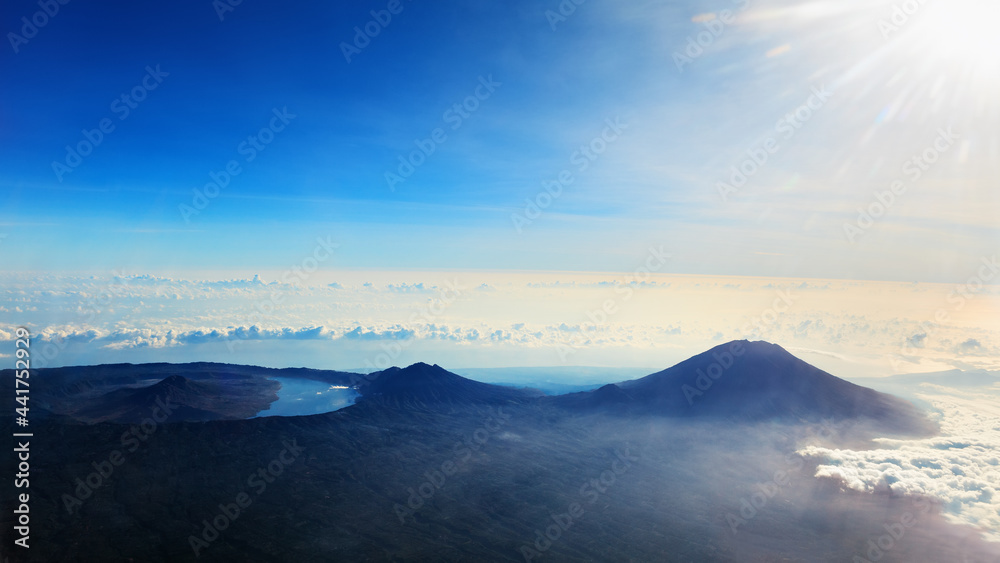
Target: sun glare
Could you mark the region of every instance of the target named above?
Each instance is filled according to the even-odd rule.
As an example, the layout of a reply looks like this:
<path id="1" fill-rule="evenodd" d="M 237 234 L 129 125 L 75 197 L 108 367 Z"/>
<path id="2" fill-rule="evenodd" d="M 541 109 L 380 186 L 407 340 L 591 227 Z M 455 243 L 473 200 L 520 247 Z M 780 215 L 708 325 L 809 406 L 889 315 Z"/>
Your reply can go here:
<path id="1" fill-rule="evenodd" d="M 1000 20 L 1000 3 L 995 0 L 941 0 L 921 2 L 911 0 L 902 4 L 894 13 L 892 24 L 898 26 L 901 40 L 910 42 L 921 55 L 959 66 L 975 72 L 978 80 L 987 80 L 995 84 L 1000 83 L 1000 35 L 998 27 Z"/>

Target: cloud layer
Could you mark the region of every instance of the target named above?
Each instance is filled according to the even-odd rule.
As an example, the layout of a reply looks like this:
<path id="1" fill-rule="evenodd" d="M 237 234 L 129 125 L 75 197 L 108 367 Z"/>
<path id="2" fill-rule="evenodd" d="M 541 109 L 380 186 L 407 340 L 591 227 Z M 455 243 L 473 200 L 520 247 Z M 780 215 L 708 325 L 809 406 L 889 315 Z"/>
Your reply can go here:
<path id="1" fill-rule="evenodd" d="M 891 490 L 900 493 L 928 495 L 939 500 L 946 515 L 956 522 L 970 524 L 983 530 L 992 541 L 1000 541 L 1000 420 L 1000 389 L 982 389 L 972 393 L 934 386 L 935 395 L 921 395 L 939 411 L 943 431 L 940 436 L 923 440 L 878 440 L 880 448 L 864 451 L 834 450 L 812 446 L 802 450 L 802 454 L 823 459 L 815 475 L 841 479 L 847 487 L 862 491 Z"/>
<path id="2" fill-rule="evenodd" d="M 117 273 L 106 276 L 0 276 L 0 340 L 12 340 L 15 326 L 28 326 L 38 340 L 58 343 L 63 351 L 53 365 L 88 361 L 115 362 L 119 353 L 129 352 L 129 361 L 144 361 L 143 350 L 172 350 L 177 361 L 199 359 L 209 347 L 224 347 L 234 339 L 249 347 L 274 343 L 272 364 L 283 365 L 300 361 L 296 345 L 339 343 L 340 350 L 371 349 L 385 343 L 405 341 L 414 354 L 433 346 L 443 364 L 449 363 L 445 346 L 481 351 L 478 367 L 505 365 L 590 365 L 664 367 L 727 339 L 770 339 L 843 378 L 948 369 L 998 369 L 1000 334 L 997 287 L 987 286 L 964 298 L 961 310 L 948 302 L 955 290 L 947 285 L 670 275 L 630 276 L 591 274 L 359 273 L 317 274 L 302 283 L 282 283 L 280 275 L 181 278 Z M 188 355 L 184 347 L 199 347 Z"/>

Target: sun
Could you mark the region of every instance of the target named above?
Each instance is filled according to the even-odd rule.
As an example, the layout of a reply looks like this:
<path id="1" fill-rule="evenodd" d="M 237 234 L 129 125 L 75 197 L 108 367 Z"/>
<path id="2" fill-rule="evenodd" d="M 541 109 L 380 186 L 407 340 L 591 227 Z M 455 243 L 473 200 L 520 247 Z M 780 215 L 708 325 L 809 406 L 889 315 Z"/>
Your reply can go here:
<path id="1" fill-rule="evenodd" d="M 1000 86 L 1000 3 L 996 0 L 907 0 L 893 5 L 892 17 L 881 24 L 884 34 L 894 34 L 899 36 L 893 38 L 914 56 L 923 57 L 927 63 L 942 63 L 952 65 L 955 71 L 974 72 L 977 82 L 991 82 Z"/>

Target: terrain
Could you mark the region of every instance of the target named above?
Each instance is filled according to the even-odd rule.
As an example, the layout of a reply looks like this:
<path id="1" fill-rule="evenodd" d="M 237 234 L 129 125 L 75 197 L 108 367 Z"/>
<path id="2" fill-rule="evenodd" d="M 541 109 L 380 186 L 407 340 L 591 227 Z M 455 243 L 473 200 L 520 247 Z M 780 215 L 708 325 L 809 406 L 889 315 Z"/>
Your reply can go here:
<path id="1" fill-rule="evenodd" d="M 662 372 L 582 393 L 552 397 L 533 391 L 474 382 L 434 365 L 420 364 L 363 375 L 304 370 L 301 376 L 358 388 L 358 403 L 335 412 L 311 416 L 240 419 L 257 388 L 264 401 L 271 396 L 264 368 L 202 364 L 73 368 L 32 373 L 34 390 L 59 382 L 50 416 L 31 428 L 31 558 L 4 548 L 12 561 L 798 561 L 962 561 L 973 553 L 984 562 L 997 551 L 972 529 L 947 523 L 934 502 L 886 489 L 875 494 L 851 492 L 835 480 L 813 478 L 814 462 L 794 453 L 805 444 L 862 443 L 875 436 L 927 435 L 936 431 L 924 414 L 905 401 L 853 385 L 802 362 L 775 345 L 742 341 L 725 344 Z M 169 399 L 186 420 L 156 422 L 147 413 Z M 13 514 L 3 511 L 3 546 L 13 545 Z M 877 547 L 886 530 L 904 530 L 886 551 Z M 5 457 L 5 471 L 16 472 L 12 459 Z M 728 364 L 716 378 L 713 363 Z M 5 500 L 20 491 L 6 485 Z M 206 401 L 205 396 L 243 398 Z"/>

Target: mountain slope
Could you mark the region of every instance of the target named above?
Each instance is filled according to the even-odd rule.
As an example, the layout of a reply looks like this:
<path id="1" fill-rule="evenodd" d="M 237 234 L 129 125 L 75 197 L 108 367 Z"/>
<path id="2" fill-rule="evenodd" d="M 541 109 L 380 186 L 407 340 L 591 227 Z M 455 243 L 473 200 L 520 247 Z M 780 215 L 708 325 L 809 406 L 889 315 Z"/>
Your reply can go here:
<path id="1" fill-rule="evenodd" d="M 119 389 L 106 394 L 90 402 L 87 407 L 73 413 L 74 417 L 87 422 L 138 423 L 145 419 L 162 419 L 156 422 L 195 422 L 199 421 L 249 418 L 275 399 L 279 384 L 275 381 L 249 379 L 241 383 L 225 382 L 193 381 L 178 375 L 172 375 L 148 387 Z"/>
<path id="2" fill-rule="evenodd" d="M 884 428 L 906 432 L 929 432 L 933 427 L 917 409 L 903 400 L 840 379 L 795 357 L 778 345 L 744 340 L 723 344 L 658 373 L 591 392 L 553 398 L 553 403 L 568 408 L 598 408 L 628 412 L 642 412 L 684 417 L 725 417 L 742 420 L 809 420 L 863 418 L 879 422 Z"/>
<path id="3" fill-rule="evenodd" d="M 104 421 L 132 423 L 137 416 L 141 420 L 149 417 L 150 406 L 140 398 L 128 402 L 137 389 L 149 387 L 173 376 L 180 376 L 188 381 L 183 385 L 200 391 L 186 393 L 188 403 L 182 408 L 172 420 L 197 421 L 206 420 L 206 413 L 216 413 L 211 419 L 248 418 L 265 409 L 274 401 L 279 384 L 274 378 L 315 381 L 348 387 L 363 378 L 360 374 L 302 368 L 285 368 L 281 369 L 208 362 L 189 363 L 111 364 L 35 369 L 36 376 L 45 383 L 32 389 L 33 408 L 45 409 L 55 416 L 66 416 L 85 423 Z M 0 370 L 0 388 L 13 393 L 13 369 Z M 205 384 L 209 387 L 198 388 L 196 384 Z M 130 405 L 143 405 L 132 410 Z"/>
<path id="4" fill-rule="evenodd" d="M 422 405 L 450 405 L 501 404 L 513 402 L 525 402 L 537 397 L 539 393 L 521 389 L 515 389 L 473 381 L 448 371 L 436 365 L 419 363 L 403 368 L 394 367 L 365 376 L 365 382 L 358 386 L 363 402 L 374 403 L 389 406 Z"/>

